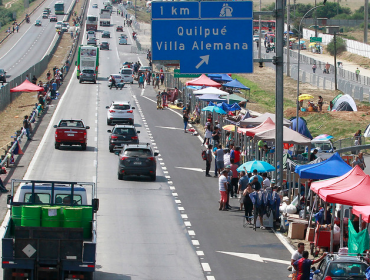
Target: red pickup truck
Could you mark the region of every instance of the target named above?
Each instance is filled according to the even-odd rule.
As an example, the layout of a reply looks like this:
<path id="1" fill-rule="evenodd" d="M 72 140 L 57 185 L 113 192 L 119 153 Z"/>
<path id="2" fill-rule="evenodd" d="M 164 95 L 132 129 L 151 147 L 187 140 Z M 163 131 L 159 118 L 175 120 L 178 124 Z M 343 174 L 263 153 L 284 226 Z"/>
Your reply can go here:
<path id="1" fill-rule="evenodd" d="M 82 150 L 86 150 L 87 144 L 87 130 L 91 127 L 85 126 L 82 120 L 73 120 L 61 119 L 58 125 L 54 125 L 54 128 L 56 128 L 55 135 L 55 149 L 59 149 L 60 145 L 70 145 L 68 146 L 77 145 L 81 145 Z"/>

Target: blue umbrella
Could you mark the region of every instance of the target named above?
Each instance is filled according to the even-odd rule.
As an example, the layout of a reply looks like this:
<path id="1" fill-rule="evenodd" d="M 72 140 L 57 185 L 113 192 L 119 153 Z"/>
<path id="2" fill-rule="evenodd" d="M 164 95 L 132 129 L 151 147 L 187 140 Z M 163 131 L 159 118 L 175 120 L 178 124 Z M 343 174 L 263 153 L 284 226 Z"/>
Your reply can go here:
<path id="1" fill-rule="evenodd" d="M 293 32 L 291 31 L 289 31 L 289 34 L 293 34 Z M 284 34 L 287 34 L 287 31 L 285 31 Z"/>
<path id="2" fill-rule="evenodd" d="M 256 169 L 259 173 L 263 172 L 267 172 L 274 171 L 275 169 L 272 165 L 268 163 L 263 161 L 259 161 L 255 160 L 256 161 L 250 161 L 243 164 L 239 167 L 237 169 L 238 172 L 244 171 L 244 167 L 246 168 L 247 172 L 251 172 Z"/>
<path id="3" fill-rule="evenodd" d="M 215 112 L 221 114 L 226 114 L 226 112 L 221 108 L 217 106 L 209 106 L 205 107 L 201 110 L 204 111 Z"/>

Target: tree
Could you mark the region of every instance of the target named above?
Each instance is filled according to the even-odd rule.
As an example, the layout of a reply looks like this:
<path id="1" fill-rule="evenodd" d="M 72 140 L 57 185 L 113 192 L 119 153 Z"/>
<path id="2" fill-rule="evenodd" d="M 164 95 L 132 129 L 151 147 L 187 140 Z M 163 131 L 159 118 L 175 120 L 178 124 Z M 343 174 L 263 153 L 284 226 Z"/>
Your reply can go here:
<path id="1" fill-rule="evenodd" d="M 341 7 L 338 3 L 334 2 L 327 2 L 326 5 L 321 7 L 317 8 L 317 17 L 320 18 L 332 18 L 336 16 L 338 10 L 338 14 L 345 14 L 349 15 L 352 13 L 351 12 L 350 8 Z"/>
<path id="2" fill-rule="evenodd" d="M 346 42 L 342 37 L 336 36 L 336 50 L 337 54 L 341 54 L 342 52 L 346 51 Z M 334 37 L 328 45 L 327 44 L 327 49 L 331 56 L 335 54 L 334 39 Z"/>

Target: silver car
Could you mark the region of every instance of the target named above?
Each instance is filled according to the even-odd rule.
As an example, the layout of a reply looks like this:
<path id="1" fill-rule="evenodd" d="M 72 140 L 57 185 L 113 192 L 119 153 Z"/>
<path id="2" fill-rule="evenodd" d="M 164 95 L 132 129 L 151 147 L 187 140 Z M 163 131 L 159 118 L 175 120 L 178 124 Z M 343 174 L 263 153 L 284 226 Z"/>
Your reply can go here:
<path id="1" fill-rule="evenodd" d="M 92 69 L 83 69 L 80 74 L 79 79 L 79 83 L 86 82 L 84 81 L 89 81 L 95 83 L 96 83 L 96 75 L 94 70 Z"/>

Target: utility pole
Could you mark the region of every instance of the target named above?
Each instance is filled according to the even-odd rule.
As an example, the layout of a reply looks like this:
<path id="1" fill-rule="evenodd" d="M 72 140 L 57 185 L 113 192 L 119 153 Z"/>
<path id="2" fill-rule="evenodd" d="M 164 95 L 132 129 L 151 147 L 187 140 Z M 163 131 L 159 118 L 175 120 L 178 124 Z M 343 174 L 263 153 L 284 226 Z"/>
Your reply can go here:
<path id="1" fill-rule="evenodd" d="M 335 90 L 337 90 L 337 58 L 336 60 L 337 56 L 337 52 L 336 41 L 337 35 L 336 37 L 336 33 L 334 30 L 334 66 L 335 74 L 334 72 L 335 76 Z"/>
<path id="2" fill-rule="evenodd" d="M 318 25 L 317 14 L 317 10 L 315 10 L 315 37 L 318 37 Z M 317 5 L 316 1 L 318 0 L 315 0 L 315 7 Z"/>
<path id="3" fill-rule="evenodd" d="M 289 78 L 290 74 L 290 44 L 289 46 L 290 40 L 290 0 L 288 0 L 287 11 L 287 34 L 286 38 L 287 46 L 287 64 L 287 69 L 286 73 Z"/>
<path id="4" fill-rule="evenodd" d="M 136 18 L 137 14 L 136 15 L 137 11 L 136 13 L 137 6 L 136 3 L 137 5 L 136 0 L 135 1 L 134 10 L 135 20 L 137 20 L 137 16 Z"/>
<path id="5" fill-rule="evenodd" d="M 276 41 L 276 57 L 274 58 L 276 66 L 276 85 L 275 90 L 276 101 L 275 112 L 276 116 L 275 123 L 276 127 L 275 132 L 275 151 L 276 183 L 278 186 L 282 186 L 283 176 L 283 102 L 284 94 L 283 90 L 284 88 L 283 84 L 284 80 L 283 71 L 284 60 L 283 56 L 284 40 L 284 13 L 285 9 L 284 4 L 284 0 L 276 0 L 276 31 L 275 35 Z"/>
<path id="6" fill-rule="evenodd" d="M 364 43 L 367 43 L 368 41 L 368 12 L 369 4 L 369 0 L 365 0 L 364 11 Z"/>
<path id="7" fill-rule="evenodd" d="M 258 54 L 258 58 L 261 59 L 261 45 L 262 41 L 261 39 L 262 35 L 261 30 L 261 15 L 259 15 L 259 31 L 258 29 L 259 35 L 259 41 Z M 262 7 L 261 2 L 263 0 L 260 0 L 259 3 L 259 10 L 261 13 L 261 5 Z"/>

